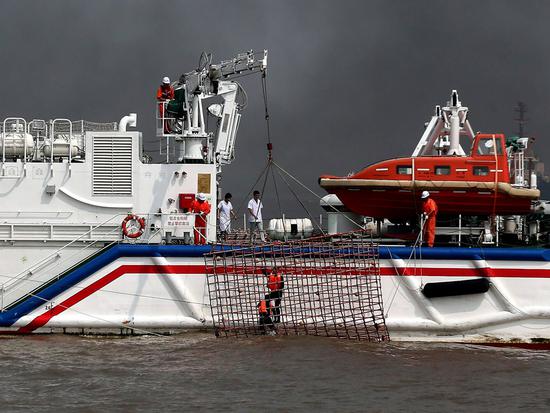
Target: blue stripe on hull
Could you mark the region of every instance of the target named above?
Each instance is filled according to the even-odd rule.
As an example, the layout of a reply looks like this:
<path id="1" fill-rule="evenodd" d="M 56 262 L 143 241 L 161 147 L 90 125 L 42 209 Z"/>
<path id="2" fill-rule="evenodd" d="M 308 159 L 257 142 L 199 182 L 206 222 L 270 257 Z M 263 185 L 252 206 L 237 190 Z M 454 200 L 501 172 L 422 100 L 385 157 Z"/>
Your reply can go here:
<path id="1" fill-rule="evenodd" d="M 417 258 L 433 260 L 498 260 L 521 261 L 550 261 L 550 249 L 524 248 L 470 248 L 448 247 L 436 247 L 428 248 L 416 249 L 415 253 Z M 379 249 L 380 259 L 396 258 L 407 259 L 413 254 L 413 248 L 407 247 L 387 247 L 381 246 Z"/>
<path id="2" fill-rule="evenodd" d="M 34 310 L 80 282 L 107 265 L 121 257 L 152 257 L 156 256 L 175 257 L 201 257 L 212 250 L 209 246 L 182 246 L 140 245 L 120 244 L 113 247 L 86 263 L 78 267 L 73 271 L 58 281 L 54 283 L 38 293 L 40 297 L 34 296 L 30 296 L 22 302 L 7 311 L 0 313 L 0 326 L 6 327 L 10 326 L 20 318 L 28 314 Z"/>

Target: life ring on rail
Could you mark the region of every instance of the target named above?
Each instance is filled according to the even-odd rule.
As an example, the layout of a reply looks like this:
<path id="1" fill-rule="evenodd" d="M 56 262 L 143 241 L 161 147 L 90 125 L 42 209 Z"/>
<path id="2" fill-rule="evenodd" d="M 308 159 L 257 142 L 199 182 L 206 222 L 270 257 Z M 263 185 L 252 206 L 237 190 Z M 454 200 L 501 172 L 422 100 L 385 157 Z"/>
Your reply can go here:
<path id="1" fill-rule="evenodd" d="M 130 214 L 122 221 L 121 225 L 124 236 L 130 238 L 136 238 L 140 237 L 143 233 L 145 228 L 145 219 L 136 215 Z"/>

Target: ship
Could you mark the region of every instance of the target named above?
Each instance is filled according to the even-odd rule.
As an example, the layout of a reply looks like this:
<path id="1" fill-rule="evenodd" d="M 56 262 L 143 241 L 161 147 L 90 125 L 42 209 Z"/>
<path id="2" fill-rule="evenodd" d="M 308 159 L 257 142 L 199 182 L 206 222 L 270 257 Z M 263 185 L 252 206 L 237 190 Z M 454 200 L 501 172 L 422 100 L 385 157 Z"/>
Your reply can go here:
<path id="1" fill-rule="evenodd" d="M 236 160 L 236 139 L 247 99 L 239 78 L 260 75 L 265 90 L 268 51 L 256 53 L 249 51 L 217 63 L 204 52 L 196 69 L 184 73 L 173 83 L 174 99 L 156 102 L 156 134 L 163 159 L 159 161 L 146 154 L 135 112 L 124 116 L 117 122 L 99 123 L 61 118 L 48 120 L 8 117 L 1 122 L 0 217 L 0 334 L 170 334 L 205 328 L 221 336 L 267 334 L 309 334 L 375 341 L 414 340 L 478 343 L 518 343 L 535 346 L 550 339 L 550 251 L 542 247 L 525 247 L 525 241 L 540 238 L 541 223 L 529 210 L 539 194 L 522 161 L 527 141 L 519 139 L 512 151 L 501 134 L 472 134 L 457 93 L 450 104 L 435 114 L 412 158 L 384 162 L 348 178 L 322 176 L 321 185 L 340 199 L 338 206 L 324 205 L 339 217 L 355 213 L 359 229 L 342 233 L 337 225 L 311 237 L 293 229 L 297 221 L 277 221 L 272 227 L 282 228 L 283 241 L 260 243 L 235 235 L 231 242 L 218 240 L 215 206 L 220 199 L 223 168 Z M 366 216 L 381 220 L 388 218 L 414 226 L 420 190 L 429 189 L 446 214 L 469 213 L 484 217 L 492 225 L 459 229 L 482 238 L 484 244 L 466 247 L 454 235 L 447 244 L 426 249 L 418 242 L 387 244 L 377 240 L 375 231 L 365 227 Z M 199 195 L 213 206 L 207 217 L 206 231 L 197 233 L 192 203 Z M 272 300 L 265 276 L 276 272 L 285 278 L 282 296 Z M 260 325 L 258 317 L 259 300 L 279 307 L 271 323 Z M 465 156 L 455 139 L 467 130 L 474 142 L 471 156 Z M 498 245 L 500 230 L 506 227 L 519 244 L 511 248 Z M 390 209 L 387 201 L 396 198 L 401 209 Z M 457 210 L 452 200 L 462 203 Z"/>

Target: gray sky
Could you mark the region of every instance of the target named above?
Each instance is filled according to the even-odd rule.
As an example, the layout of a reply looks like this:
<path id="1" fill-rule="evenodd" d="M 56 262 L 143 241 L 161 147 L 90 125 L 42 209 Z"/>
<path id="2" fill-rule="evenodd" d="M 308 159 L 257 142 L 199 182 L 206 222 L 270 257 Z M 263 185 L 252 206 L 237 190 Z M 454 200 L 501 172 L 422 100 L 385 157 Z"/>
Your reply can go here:
<path id="1" fill-rule="evenodd" d="M 3 0 L 0 7 L 2 17 L 0 25 L 0 115 L 47 119 L 57 117 L 98 121 L 116 121 L 129 112 L 138 112 L 138 129 L 144 132 L 147 150 L 159 150 L 154 142 L 154 92 L 164 74 L 173 78 L 196 67 L 201 50 L 214 53 L 214 62 L 228 58 L 240 51 L 270 49 L 268 83 L 272 133 L 276 160 L 321 195 L 316 178 L 322 173 L 347 174 L 375 161 L 411 153 L 435 104 L 444 104 L 452 89 L 458 89 L 462 102 L 470 107 L 470 121 L 476 131 L 516 133 L 513 108 L 518 100 L 526 101 L 529 109 L 527 133 L 537 138 L 537 152 L 543 160 L 550 158 L 550 147 L 546 134 L 550 111 L 550 2 L 540 1 L 319 1 L 244 1 L 238 0 L 182 1 L 55 1 Z M 252 76 L 242 82 L 251 99 L 241 122 L 236 162 L 225 169 L 223 188 L 232 192 L 238 206 L 266 162 L 265 135 L 260 79 Z M 290 201 L 291 195 L 280 188 L 286 213 L 296 216 L 305 215 Z M 307 205 L 316 207 L 318 201 L 305 195 Z M 274 200 L 266 193 L 266 207 Z M 265 212 L 276 214 L 274 207 Z"/>

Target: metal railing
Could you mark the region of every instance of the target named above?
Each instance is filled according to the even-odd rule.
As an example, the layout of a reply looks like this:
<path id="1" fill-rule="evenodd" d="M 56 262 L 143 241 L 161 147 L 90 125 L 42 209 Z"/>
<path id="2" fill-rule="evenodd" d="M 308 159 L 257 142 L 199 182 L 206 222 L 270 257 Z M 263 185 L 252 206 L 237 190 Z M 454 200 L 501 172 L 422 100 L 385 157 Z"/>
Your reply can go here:
<path id="1" fill-rule="evenodd" d="M 4 311 L 6 304 L 4 298 L 6 294 L 25 281 L 30 281 L 36 284 L 43 284 L 49 282 L 54 279 L 59 277 L 62 271 L 56 272 L 54 270 L 71 259 L 100 242 L 105 242 L 105 239 L 97 239 L 87 243 L 81 248 L 66 257 L 62 260 L 57 262 L 53 268 L 48 265 L 62 257 L 63 251 L 67 250 L 73 245 L 81 241 L 95 230 L 111 222 L 116 218 L 123 214 L 117 214 L 87 231 L 55 251 L 14 276 L 10 277 L 8 281 L 0 285 L 0 311 Z M 30 279 L 35 276 L 42 270 L 46 268 L 56 274 L 46 280 L 42 280 Z M 104 248 L 120 241 L 122 238 L 118 236 L 118 239 L 111 241 Z M 120 233 L 120 229 L 118 226 L 107 233 Z M 89 258 L 90 254 L 83 259 Z"/>
<path id="2" fill-rule="evenodd" d="M 171 238 L 182 238 L 186 231 L 191 239 L 196 232 L 205 244 L 208 240 L 209 229 L 205 237 L 194 225 L 194 216 L 198 214 L 188 213 L 160 213 L 134 214 L 145 219 L 145 224 L 142 234 L 137 238 L 127 238 L 123 236 L 120 225 L 112 226 L 112 222 L 120 222 L 129 214 L 123 213 L 118 213 L 98 224 L 24 270 L 13 276 L 7 277 L 10 279 L 0 285 L 0 312 L 5 311 L 5 307 L 25 296 L 36 288 L 30 288 L 21 293 L 19 297 L 8 303 L 4 297 L 25 282 L 29 282 L 37 288 L 58 278 L 64 273 L 77 266 L 82 262 L 88 259 L 94 254 L 117 243 L 128 242 L 139 244 L 148 244 L 165 241 L 169 233 Z M 102 237 L 95 239 L 88 238 L 96 229 L 107 226 L 113 227 L 106 233 L 101 233 Z M 84 251 L 91 249 L 100 243 L 107 243 L 100 248 L 94 249 L 92 253 L 82 256 Z M 45 270 L 54 275 L 43 279 L 38 276 Z M 117 235 L 116 239 L 104 239 L 110 235 Z M 80 248 L 71 248 L 82 242 L 85 244 Z M 64 253 L 69 251 L 69 255 L 64 256 L 60 261 Z M 62 266 L 73 261 L 73 265 Z M 83 257 L 77 261 L 74 258 L 79 256 Z M 209 228 L 213 224 L 208 224 Z"/>

